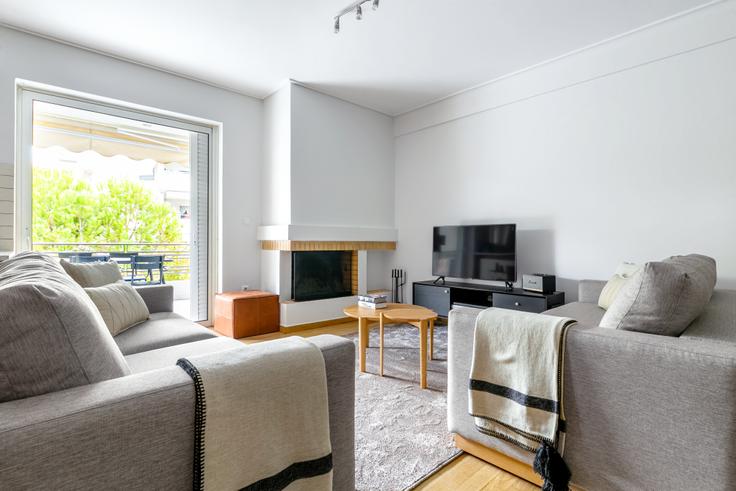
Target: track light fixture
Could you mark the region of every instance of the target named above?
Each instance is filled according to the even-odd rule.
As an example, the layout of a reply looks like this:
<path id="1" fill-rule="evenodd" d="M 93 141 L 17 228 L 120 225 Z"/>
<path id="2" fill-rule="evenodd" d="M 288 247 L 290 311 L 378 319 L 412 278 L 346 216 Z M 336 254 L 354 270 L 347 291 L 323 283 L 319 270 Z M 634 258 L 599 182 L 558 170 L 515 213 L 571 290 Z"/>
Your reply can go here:
<path id="1" fill-rule="evenodd" d="M 371 2 L 373 10 L 377 10 L 379 6 L 379 0 L 358 0 L 349 5 L 337 13 L 334 17 L 334 31 L 336 34 L 340 32 L 340 20 L 343 15 L 353 12 L 355 12 L 356 20 L 361 20 L 363 17 L 363 13 L 362 6 L 364 3 Z"/>

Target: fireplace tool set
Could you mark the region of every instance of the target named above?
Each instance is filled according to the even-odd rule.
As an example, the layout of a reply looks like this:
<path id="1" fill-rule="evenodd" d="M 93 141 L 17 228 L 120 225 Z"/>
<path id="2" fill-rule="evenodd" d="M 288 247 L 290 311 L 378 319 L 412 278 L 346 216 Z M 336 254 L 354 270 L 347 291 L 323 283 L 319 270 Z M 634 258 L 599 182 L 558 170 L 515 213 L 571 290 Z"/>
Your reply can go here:
<path id="1" fill-rule="evenodd" d="M 406 272 L 402 269 L 392 269 L 391 275 L 392 279 L 392 298 L 394 303 L 404 303 L 404 290 L 403 288 L 406 282 Z"/>

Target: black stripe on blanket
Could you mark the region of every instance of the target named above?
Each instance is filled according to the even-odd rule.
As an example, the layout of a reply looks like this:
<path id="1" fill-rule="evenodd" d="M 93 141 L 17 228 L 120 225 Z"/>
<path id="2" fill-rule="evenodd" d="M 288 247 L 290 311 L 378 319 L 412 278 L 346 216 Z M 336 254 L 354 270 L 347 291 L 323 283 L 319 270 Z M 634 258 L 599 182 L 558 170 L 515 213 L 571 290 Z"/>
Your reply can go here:
<path id="1" fill-rule="evenodd" d="M 523 406 L 534 408 L 553 413 L 559 414 L 559 405 L 557 401 L 547 399 L 528 395 L 507 387 L 476 379 L 470 379 L 469 389 L 473 390 L 482 391 L 509 399 Z"/>
<path id="2" fill-rule="evenodd" d="M 274 475 L 256 482 L 241 489 L 241 491 L 279 491 L 284 489 L 296 480 L 319 476 L 328 473 L 333 469 L 332 457 L 331 453 L 323 457 L 317 459 L 295 463 L 278 473 Z"/>
<path id="3" fill-rule="evenodd" d="M 203 384 L 201 375 L 195 366 L 186 359 L 182 358 L 177 361 L 177 365 L 185 371 L 193 380 L 195 388 L 195 409 L 194 432 L 194 448 L 193 471 L 193 491 L 201 491 L 204 487 L 204 434 L 206 419 L 206 403 Z"/>

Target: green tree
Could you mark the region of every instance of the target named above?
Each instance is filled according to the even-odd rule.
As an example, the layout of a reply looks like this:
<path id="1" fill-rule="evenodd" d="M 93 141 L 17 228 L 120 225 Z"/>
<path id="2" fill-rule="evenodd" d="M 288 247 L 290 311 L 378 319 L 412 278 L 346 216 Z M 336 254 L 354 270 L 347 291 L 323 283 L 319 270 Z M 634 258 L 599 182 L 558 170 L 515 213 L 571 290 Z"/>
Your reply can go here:
<path id="1" fill-rule="evenodd" d="M 156 202 L 153 193 L 138 182 L 115 179 L 111 179 L 94 188 L 87 182 L 75 179 L 69 171 L 33 168 L 33 242 L 77 242 L 110 243 L 126 242 L 143 243 L 147 242 L 162 243 L 182 242 L 181 227 L 176 211 L 169 204 Z"/>
<path id="2" fill-rule="evenodd" d="M 84 242 L 94 240 L 94 235 L 92 221 L 95 214 L 95 193 L 88 183 L 76 180 L 67 172 L 43 169 L 33 169 L 33 215 L 32 228 L 34 242 Z"/>

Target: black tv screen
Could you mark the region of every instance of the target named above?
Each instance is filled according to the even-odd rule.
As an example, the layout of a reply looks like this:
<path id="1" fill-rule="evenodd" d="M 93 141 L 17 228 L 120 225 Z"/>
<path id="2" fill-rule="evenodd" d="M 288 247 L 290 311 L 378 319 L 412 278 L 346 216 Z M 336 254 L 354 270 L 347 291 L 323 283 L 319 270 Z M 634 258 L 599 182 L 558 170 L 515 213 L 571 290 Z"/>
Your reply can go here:
<path id="1" fill-rule="evenodd" d="M 511 224 L 495 225 L 449 226 L 434 227 L 432 273 L 437 276 L 511 282 L 516 281 L 516 224 Z"/>

